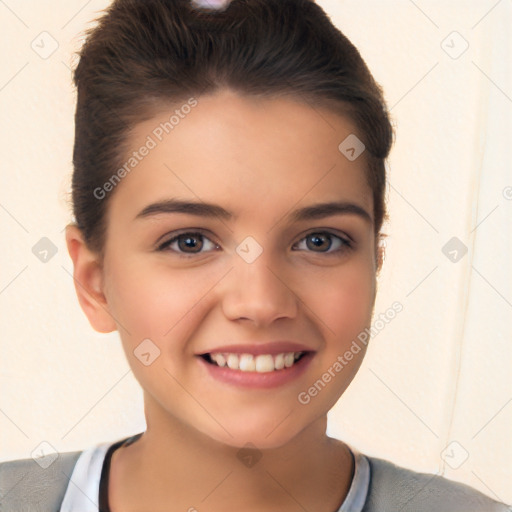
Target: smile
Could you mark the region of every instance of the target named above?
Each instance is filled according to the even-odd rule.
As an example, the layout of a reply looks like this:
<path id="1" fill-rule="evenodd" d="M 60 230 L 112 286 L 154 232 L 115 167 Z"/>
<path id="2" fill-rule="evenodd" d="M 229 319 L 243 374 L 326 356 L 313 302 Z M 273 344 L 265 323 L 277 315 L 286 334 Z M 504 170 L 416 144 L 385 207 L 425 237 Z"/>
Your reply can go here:
<path id="1" fill-rule="evenodd" d="M 232 386 L 244 388 L 274 388 L 290 384 L 305 372 L 315 355 L 315 351 L 301 351 L 299 352 L 284 352 L 276 354 L 258 354 L 219 352 L 201 354 L 196 356 L 197 360 L 205 372 L 206 376 L 214 382 L 219 382 Z"/>
<path id="2" fill-rule="evenodd" d="M 208 363 L 222 367 L 226 367 L 232 370 L 238 370 L 244 372 L 253 372 L 264 373 L 278 371 L 291 367 L 305 355 L 305 352 L 289 352 L 275 355 L 267 354 L 261 354 L 255 355 L 251 354 L 223 353 L 210 353 L 202 356 Z"/>

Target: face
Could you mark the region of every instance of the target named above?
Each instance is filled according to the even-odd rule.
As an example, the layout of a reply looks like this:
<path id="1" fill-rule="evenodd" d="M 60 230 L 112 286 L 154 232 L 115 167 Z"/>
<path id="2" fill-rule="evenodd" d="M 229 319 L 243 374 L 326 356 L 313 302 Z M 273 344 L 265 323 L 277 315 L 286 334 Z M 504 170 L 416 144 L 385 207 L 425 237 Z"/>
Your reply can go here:
<path id="1" fill-rule="evenodd" d="M 351 382 L 363 359 L 365 346 L 342 364 L 339 359 L 370 323 L 375 299 L 376 251 L 373 223 L 372 193 L 366 181 L 364 155 L 351 162 L 338 150 L 339 143 L 356 130 L 347 118 L 289 99 L 256 99 L 225 90 L 199 99 L 167 134 L 160 125 L 170 119 L 168 110 L 137 126 L 130 138 L 134 151 L 146 144 L 151 147 L 115 188 L 109 200 L 107 239 L 101 280 L 106 306 L 88 314 L 92 325 L 105 330 L 105 314 L 119 332 L 129 364 L 145 392 L 146 420 L 154 427 L 172 421 L 196 429 L 211 438 L 236 447 L 250 442 L 263 449 L 282 445 L 324 416 Z M 324 203 L 337 203 L 337 208 L 310 208 Z M 316 392 L 308 392 L 316 382 Z"/>

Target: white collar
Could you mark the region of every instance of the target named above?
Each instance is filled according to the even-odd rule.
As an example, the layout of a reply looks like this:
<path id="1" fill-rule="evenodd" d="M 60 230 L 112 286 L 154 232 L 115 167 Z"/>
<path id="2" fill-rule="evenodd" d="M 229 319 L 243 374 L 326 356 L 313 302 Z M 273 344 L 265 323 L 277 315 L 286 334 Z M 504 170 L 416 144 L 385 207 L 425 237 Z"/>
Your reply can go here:
<path id="1" fill-rule="evenodd" d="M 370 480 L 370 467 L 368 459 L 362 454 L 353 448 L 349 446 L 349 450 L 353 453 L 355 464 L 355 470 L 349 491 L 344 501 L 337 512 L 361 512 L 367 499 Z"/>
<path id="2" fill-rule="evenodd" d="M 75 465 L 61 505 L 60 512 L 98 512 L 99 487 L 102 468 L 106 453 L 110 446 L 115 443 L 112 442 L 99 444 L 83 451 L 80 455 Z"/>
<path id="3" fill-rule="evenodd" d="M 106 453 L 114 442 L 99 444 L 83 451 L 76 462 L 59 512 L 98 512 L 99 488 L 102 468 Z M 347 496 L 337 512 L 361 512 L 366 501 L 368 492 L 370 477 L 370 466 L 366 457 L 353 448 L 349 447 L 354 456 L 355 468 L 354 476 Z"/>

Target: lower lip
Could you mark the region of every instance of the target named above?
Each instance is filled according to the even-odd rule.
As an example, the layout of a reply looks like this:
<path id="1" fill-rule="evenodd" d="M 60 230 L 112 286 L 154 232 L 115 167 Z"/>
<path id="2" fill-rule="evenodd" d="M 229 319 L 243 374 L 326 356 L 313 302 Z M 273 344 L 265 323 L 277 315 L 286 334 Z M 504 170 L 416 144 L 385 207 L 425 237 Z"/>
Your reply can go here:
<path id="1" fill-rule="evenodd" d="M 298 378 L 308 367 L 315 353 L 309 352 L 290 367 L 270 372 L 246 372 L 239 370 L 234 370 L 209 363 L 199 356 L 196 357 L 214 379 L 236 386 L 248 388 L 272 388 L 282 386 Z"/>

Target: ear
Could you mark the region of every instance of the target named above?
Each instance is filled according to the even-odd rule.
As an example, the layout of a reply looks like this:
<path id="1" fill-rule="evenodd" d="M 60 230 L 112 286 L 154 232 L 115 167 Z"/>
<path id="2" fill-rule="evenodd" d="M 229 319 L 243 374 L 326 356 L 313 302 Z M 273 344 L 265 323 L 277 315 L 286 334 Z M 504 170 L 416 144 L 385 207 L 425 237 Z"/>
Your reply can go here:
<path id="1" fill-rule="evenodd" d="M 91 251 L 87 246 L 85 242 L 81 231 L 76 224 L 68 224 L 65 229 L 65 235 L 68 251 L 74 265 L 73 277 L 75 288 L 80 305 L 91 325 L 97 331 L 103 333 L 108 333 L 118 329 L 109 309 L 107 300 L 104 294 L 104 278 L 102 264 L 98 254 Z"/>
<path id="2" fill-rule="evenodd" d="M 376 248 L 376 274 L 379 274 L 382 268 L 382 267 L 385 257 L 386 242 L 382 235 L 379 235 L 378 240 L 378 242 Z"/>

